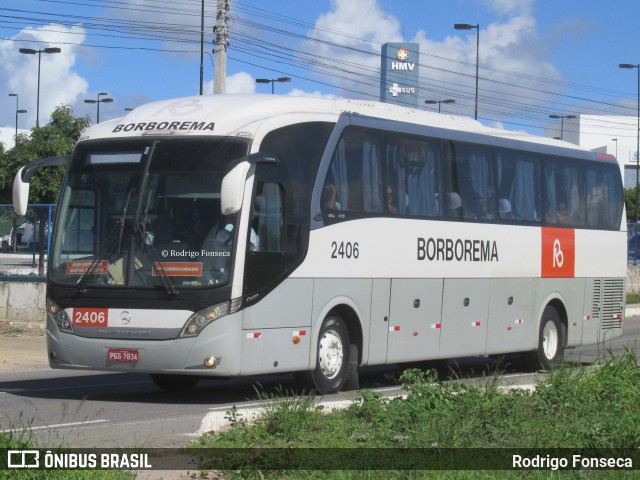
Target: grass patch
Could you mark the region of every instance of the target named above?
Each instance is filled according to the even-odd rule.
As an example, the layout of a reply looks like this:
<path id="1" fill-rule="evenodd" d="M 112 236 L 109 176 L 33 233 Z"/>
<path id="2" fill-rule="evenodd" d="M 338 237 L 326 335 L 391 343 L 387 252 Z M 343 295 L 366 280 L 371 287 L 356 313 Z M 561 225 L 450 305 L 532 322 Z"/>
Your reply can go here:
<path id="1" fill-rule="evenodd" d="M 565 366 L 553 372 L 538 382 L 536 392 L 515 389 L 505 392 L 499 388 L 498 377 L 488 377 L 478 386 L 456 382 L 441 382 L 433 371 L 406 370 L 400 379 L 408 394 L 405 398 L 388 399 L 377 393 L 364 391 L 355 403 L 346 409 L 327 414 L 308 397 L 302 396 L 274 401 L 252 425 L 245 422 L 234 409 L 229 413 L 230 427 L 225 431 L 203 435 L 197 445 L 202 447 L 225 448 L 294 448 L 319 447 L 335 449 L 442 448 L 534 448 L 625 449 L 640 446 L 640 373 L 635 352 L 629 351 L 620 357 L 609 356 L 588 367 Z M 323 471 L 279 471 L 227 472 L 231 477 L 252 478 L 397 478 L 505 478 L 509 477 L 542 478 L 634 478 L 638 472 L 620 471 L 550 471 L 502 472 L 497 471 L 433 472 L 401 470 L 395 471 L 362 471 L 332 470 Z"/>
<path id="2" fill-rule="evenodd" d="M 627 293 L 626 296 L 626 304 L 640 304 L 640 293 L 633 292 L 631 293 Z"/>
<path id="3" fill-rule="evenodd" d="M 42 479 L 53 480 L 132 480 L 135 478 L 134 474 L 122 471 L 91 470 L 46 470 L 35 469 L 5 470 L 6 466 L 6 457 L 0 460 L 0 477 L 4 480 L 38 480 Z M 0 452 L 6 452 L 6 449 L 24 449 L 37 448 L 32 440 L 31 431 L 27 428 L 22 429 L 14 429 L 8 432 L 0 432 Z M 53 452 L 58 450 L 62 453 L 65 450 L 61 447 L 49 449 Z"/>

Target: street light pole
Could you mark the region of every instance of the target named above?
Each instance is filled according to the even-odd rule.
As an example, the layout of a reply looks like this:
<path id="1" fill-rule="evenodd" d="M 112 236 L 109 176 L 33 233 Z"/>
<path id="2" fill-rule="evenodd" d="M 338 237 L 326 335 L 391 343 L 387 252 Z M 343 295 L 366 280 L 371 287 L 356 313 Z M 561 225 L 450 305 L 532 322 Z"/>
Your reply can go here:
<path id="1" fill-rule="evenodd" d="M 560 140 L 563 140 L 563 122 L 565 118 L 568 119 L 575 119 L 577 115 L 563 115 L 551 114 L 550 113 L 549 118 L 556 119 L 561 119 L 561 131 Z"/>
<path id="2" fill-rule="evenodd" d="M 454 24 L 454 28 L 458 30 L 469 30 L 474 29 L 477 31 L 476 60 L 476 66 L 475 89 L 475 110 L 474 119 L 478 119 L 478 91 L 479 69 L 479 46 L 480 24 L 473 25 L 469 24 Z"/>
<path id="3" fill-rule="evenodd" d="M 640 214 L 640 210 L 638 204 L 638 197 L 640 178 L 640 64 L 619 64 L 619 68 L 630 69 L 636 68 L 638 71 L 638 97 L 637 120 L 638 124 L 637 133 L 636 165 L 636 193 L 635 197 L 636 219 L 636 223 L 638 223 Z"/>
<path id="4" fill-rule="evenodd" d="M 255 79 L 256 83 L 271 83 L 272 91 L 271 93 L 274 94 L 274 85 L 276 82 L 281 83 L 286 83 L 291 82 L 291 78 L 289 77 L 278 77 L 280 78 L 272 79 L 267 79 L 263 78 Z"/>
<path id="5" fill-rule="evenodd" d="M 96 123 L 97 125 L 100 121 L 100 103 L 109 103 L 113 102 L 113 98 L 102 98 L 101 100 L 100 96 L 105 96 L 109 94 L 106 92 L 100 92 L 97 96 L 97 100 L 89 99 L 84 100 L 84 103 L 93 104 L 97 104 L 97 114 Z"/>
<path id="6" fill-rule="evenodd" d="M 18 128 L 18 115 L 21 113 L 27 113 L 27 110 L 23 109 L 19 109 L 19 95 L 15 93 L 10 93 L 9 96 L 17 97 L 16 98 L 16 105 L 15 126 L 15 141 L 17 144 Z"/>
<path id="7" fill-rule="evenodd" d="M 425 104 L 438 104 L 438 113 L 441 113 L 441 105 L 442 103 L 446 104 L 450 104 L 455 103 L 455 99 L 446 99 L 442 100 L 425 100 Z"/>
<path id="8" fill-rule="evenodd" d="M 36 123 L 36 127 L 39 127 L 39 108 L 40 86 L 41 57 L 42 52 L 43 53 L 51 54 L 56 53 L 60 53 L 62 49 L 55 47 L 49 47 L 51 48 L 39 49 L 39 50 L 24 48 L 20 48 L 19 52 L 23 54 L 38 54 L 38 66 L 37 89 L 37 104 Z"/>

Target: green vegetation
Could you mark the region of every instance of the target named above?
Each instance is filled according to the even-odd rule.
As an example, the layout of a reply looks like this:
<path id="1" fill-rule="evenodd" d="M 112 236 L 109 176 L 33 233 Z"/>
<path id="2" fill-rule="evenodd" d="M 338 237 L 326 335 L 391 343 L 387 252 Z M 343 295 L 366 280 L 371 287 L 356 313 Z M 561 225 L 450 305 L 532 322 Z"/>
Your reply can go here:
<path id="1" fill-rule="evenodd" d="M 607 448 L 636 448 L 640 443 L 640 374 L 635 353 L 629 351 L 621 357 L 609 357 L 589 367 L 566 366 L 555 371 L 537 382 L 536 392 L 514 389 L 507 391 L 500 389 L 497 377 L 488 377 L 478 386 L 456 382 L 440 382 L 432 371 L 407 370 L 400 379 L 408 392 L 406 398 L 387 399 L 376 393 L 363 391 L 358 401 L 347 409 L 326 414 L 305 395 L 292 400 L 277 399 L 267 406 L 265 414 L 249 425 L 234 408 L 228 412 L 229 430 L 203 436 L 197 446 L 221 448 L 292 448 L 319 447 L 335 449 L 438 448 L 576 448 L 592 450 Z M 392 471 L 359 471 L 339 470 L 226 472 L 246 478 L 402 478 L 505 478 L 515 476 L 531 478 L 633 478 L 638 472 L 617 470 L 603 471 L 547 471 L 502 472 L 489 470 L 436 472 L 402 470 Z M 344 464 L 336 462 L 329 464 L 336 468 Z M 382 450 L 372 450 L 378 456 Z"/>
<path id="2" fill-rule="evenodd" d="M 632 293 L 627 293 L 626 296 L 626 304 L 640 304 L 640 293 L 634 293 L 636 292 Z"/>
<path id="3" fill-rule="evenodd" d="M 77 140 L 89 124 L 89 117 L 74 118 L 72 109 L 68 106 L 58 106 L 53 113 L 49 123 L 41 127 L 33 128 L 29 136 L 19 134 L 15 147 L 6 151 L 0 143 L 0 203 L 11 203 L 11 193 L 14 177 L 19 168 L 29 163 L 46 157 L 70 154 Z M 31 180 L 30 203 L 55 203 L 64 171 L 64 167 L 50 167 L 37 172 Z M 3 224 L 0 228 L 6 234 L 10 228 Z"/>
<path id="4" fill-rule="evenodd" d="M 0 477 L 4 480 L 38 480 L 42 479 L 53 480 L 130 480 L 134 479 L 134 474 L 127 472 L 98 470 L 94 471 L 84 470 L 43 470 L 37 469 L 3 470 L 6 458 L 0 459 Z M 38 448 L 34 445 L 29 429 L 23 429 L 21 430 L 15 429 L 8 432 L 0 431 L 0 451 L 4 452 L 4 449 L 21 449 Z M 59 451 L 64 452 L 61 446 Z M 52 451 L 56 451 L 55 447 Z"/>
<path id="5" fill-rule="evenodd" d="M 640 210 L 639 212 L 638 207 L 636 204 L 636 188 L 629 188 L 624 190 L 625 198 L 625 206 L 627 217 L 627 222 L 635 222 L 638 217 L 639 219 Z"/>

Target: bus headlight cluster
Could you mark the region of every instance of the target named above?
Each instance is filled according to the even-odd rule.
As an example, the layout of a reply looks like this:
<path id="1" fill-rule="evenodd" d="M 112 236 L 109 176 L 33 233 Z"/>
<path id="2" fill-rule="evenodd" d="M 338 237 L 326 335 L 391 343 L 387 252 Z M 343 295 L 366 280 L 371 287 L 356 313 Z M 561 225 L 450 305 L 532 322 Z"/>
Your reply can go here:
<path id="1" fill-rule="evenodd" d="M 204 309 L 191 315 L 185 324 L 179 336 L 182 338 L 193 337 L 198 336 L 201 331 L 210 323 L 220 318 L 229 314 L 230 308 L 229 302 L 224 302 Z"/>
<path id="2" fill-rule="evenodd" d="M 71 324 L 71 320 L 65 310 L 51 300 L 47 298 L 47 311 L 50 317 L 56 324 L 61 332 L 71 334 L 75 334 Z"/>

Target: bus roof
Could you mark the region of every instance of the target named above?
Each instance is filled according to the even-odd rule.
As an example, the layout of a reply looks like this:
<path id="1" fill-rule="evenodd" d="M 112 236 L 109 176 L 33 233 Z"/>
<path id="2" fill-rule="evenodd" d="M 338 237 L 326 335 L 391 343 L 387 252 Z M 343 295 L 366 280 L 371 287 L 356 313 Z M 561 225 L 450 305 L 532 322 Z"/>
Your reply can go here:
<path id="1" fill-rule="evenodd" d="M 324 121 L 335 122 L 341 114 L 347 113 L 459 132 L 504 139 L 508 142 L 525 142 L 529 144 L 538 144 L 542 150 L 552 149 L 569 150 L 575 155 L 577 151 L 591 154 L 578 156 L 604 160 L 588 150 L 567 142 L 517 131 L 510 131 L 487 127 L 470 118 L 448 114 L 444 114 L 373 101 L 341 99 L 332 99 L 256 94 L 219 94 L 178 98 L 158 101 L 142 105 L 129 112 L 126 116 L 101 123 L 86 130 L 80 140 L 132 137 L 148 135 L 193 135 L 238 136 L 253 138 L 260 126 L 266 121 L 278 116 L 287 116 L 292 123 L 306 121 Z"/>

